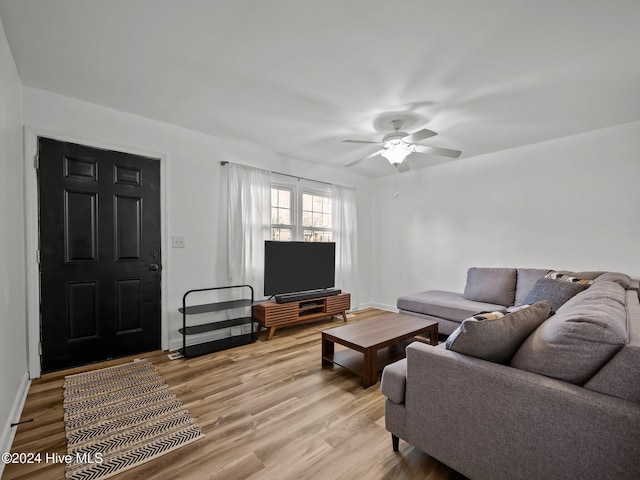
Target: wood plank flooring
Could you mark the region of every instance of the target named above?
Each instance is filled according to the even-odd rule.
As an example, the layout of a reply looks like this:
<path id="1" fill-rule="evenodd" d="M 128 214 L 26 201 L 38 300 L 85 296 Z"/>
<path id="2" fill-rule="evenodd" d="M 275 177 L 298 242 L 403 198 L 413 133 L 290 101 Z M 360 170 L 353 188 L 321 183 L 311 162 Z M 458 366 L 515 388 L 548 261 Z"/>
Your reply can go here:
<path id="1" fill-rule="evenodd" d="M 118 480 L 195 479 L 247 480 L 284 479 L 401 479 L 457 480 L 466 478 L 401 440 L 399 454 L 392 451 L 390 434 L 384 429 L 384 398 L 379 389 L 379 383 L 367 389 L 361 387 L 360 378 L 339 367 L 321 369 L 321 330 L 344 324 L 336 318 L 279 329 L 276 336 L 267 343 L 264 331 L 257 343 L 191 359 L 169 360 L 165 351 L 135 356 L 149 359 L 199 424 L 207 437 L 111 478 Z M 65 375 L 128 362 L 132 357 L 45 375 L 32 382 L 21 419 L 34 421 L 19 425 L 11 452 L 32 452 L 66 454 L 62 399 L 62 386 Z M 64 465 L 44 462 L 38 464 L 6 466 L 2 479 L 64 479 Z M 369 308 L 358 313 L 348 321 L 362 321 L 385 312 Z"/>

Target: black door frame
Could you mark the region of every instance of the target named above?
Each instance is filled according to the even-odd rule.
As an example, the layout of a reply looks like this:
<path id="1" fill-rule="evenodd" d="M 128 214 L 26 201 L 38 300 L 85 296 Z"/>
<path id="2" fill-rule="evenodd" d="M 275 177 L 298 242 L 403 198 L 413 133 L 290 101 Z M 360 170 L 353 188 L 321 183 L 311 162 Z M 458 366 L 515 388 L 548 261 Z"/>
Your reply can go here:
<path id="1" fill-rule="evenodd" d="M 160 162 L 160 193 L 162 264 L 164 268 L 161 271 L 161 348 L 166 351 L 169 347 L 168 311 L 168 281 L 167 277 L 168 263 L 168 246 L 166 195 L 166 171 L 167 155 L 96 140 L 83 138 L 63 133 L 46 131 L 25 125 L 24 130 L 25 206 L 26 258 L 27 300 L 27 343 L 29 378 L 34 379 L 41 376 L 40 333 L 40 278 L 38 258 L 39 233 L 38 214 L 38 189 L 36 163 L 36 157 L 38 149 L 38 137 L 46 137 L 61 141 L 80 144 L 95 148 L 119 151 L 136 155 L 158 158 Z"/>

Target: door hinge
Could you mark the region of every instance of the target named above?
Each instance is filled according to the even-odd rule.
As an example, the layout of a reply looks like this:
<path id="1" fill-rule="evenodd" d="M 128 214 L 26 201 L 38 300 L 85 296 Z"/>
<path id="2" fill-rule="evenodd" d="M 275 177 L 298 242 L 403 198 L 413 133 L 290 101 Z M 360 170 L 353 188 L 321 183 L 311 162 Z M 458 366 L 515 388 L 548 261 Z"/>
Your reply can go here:
<path id="1" fill-rule="evenodd" d="M 36 252 L 36 259 L 38 264 L 42 263 L 41 262 L 41 255 L 40 250 L 39 248 Z"/>
<path id="2" fill-rule="evenodd" d="M 38 350 L 39 356 L 42 356 L 42 343 L 40 342 L 38 342 Z"/>
<path id="3" fill-rule="evenodd" d="M 34 167 L 37 171 L 39 168 L 39 154 L 36 154 L 34 157 Z"/>

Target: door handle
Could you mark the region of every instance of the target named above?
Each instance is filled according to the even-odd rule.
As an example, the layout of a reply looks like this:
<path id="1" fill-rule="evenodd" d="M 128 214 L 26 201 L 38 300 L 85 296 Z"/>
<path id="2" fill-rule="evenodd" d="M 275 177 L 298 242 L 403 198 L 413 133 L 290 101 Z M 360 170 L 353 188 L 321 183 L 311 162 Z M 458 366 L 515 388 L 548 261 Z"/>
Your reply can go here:
<path id="1" fill-rule="evenodd" d="M 154 272 L 159 270 L 160 268 L 161 267 L 157 264 L 153 263 L 149 265 L 149 270 L 154 271 Z"/>

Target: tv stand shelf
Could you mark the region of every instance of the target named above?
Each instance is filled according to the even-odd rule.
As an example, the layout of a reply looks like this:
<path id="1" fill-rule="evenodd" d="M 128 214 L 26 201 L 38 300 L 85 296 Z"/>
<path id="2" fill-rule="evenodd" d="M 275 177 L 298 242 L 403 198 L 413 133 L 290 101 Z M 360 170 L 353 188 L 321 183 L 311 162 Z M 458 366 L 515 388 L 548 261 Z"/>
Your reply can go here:
<path id="1" fill-rule="evenodd" d="M 318 319 L 340 314 L 345 322 L 347 322 L 346 311 L 350 309 L 350 293 L 343 293 L 337 295 L 307 299 L 286 303 L 279 303 L 272 301 L 268 301 L 257 303 L 253 308 L 253 318 L 257 320 L 260 328 L 269 328 L 268 340 L 272 339 L 277 327 L 285 326 L 311 320 Z"/>

